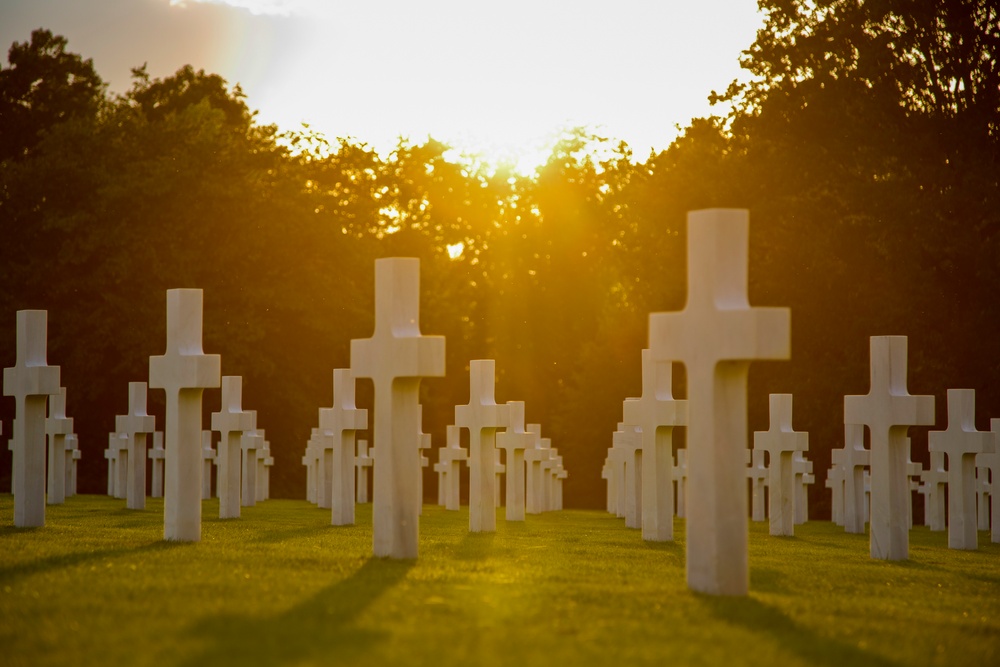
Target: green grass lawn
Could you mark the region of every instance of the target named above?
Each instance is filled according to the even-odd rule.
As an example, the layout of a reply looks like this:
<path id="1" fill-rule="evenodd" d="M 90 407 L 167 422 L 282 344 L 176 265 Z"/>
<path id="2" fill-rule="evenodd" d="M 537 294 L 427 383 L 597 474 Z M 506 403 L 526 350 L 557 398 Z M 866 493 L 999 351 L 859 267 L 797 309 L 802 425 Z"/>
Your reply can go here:
<path id="1" fill-rule="evenodd" d="M 421 524 L 420 559 L 396 561 L 371 557 L 371 505 L 359 505 L 356 527 L 330 527 L 330 514 L 303 501 L 273 500 L 243 511 L 243 519 L 219 521 L 217 501 L 205 501 L 202 542 L 193 545 L 162 542 L 162 501 L 149 500 L 147 511 L 126 511 L 123 500 L 81 495 L 48 510 L 45 529 L 13 529 L 11 495 L 0 497 L 0 665 L 90 665 L 557 665 L 657 664 L 1000 665 L 1000 549 L 981 532 L 979 552 L 948 551 L 945 534 L 918 528 L 911 532 L 911 560 L 898 564 L 870 560 L 866 536 L 849 535 L 826 521 L 797 526 L 795 538 L 770 538 L 765 524 L 750 524 L 751 596 L 744 598 L 718 598 L 690 593 L 684 580 L 684 521 L 678 520 L 675 543 L 649 544 L 620 520 L 602 512 L 567 511 L 529 517 L 525 523 L 509 523 L 500 518 L 496 534 L 468 534 L 468 513 L 427 506 Z"/>

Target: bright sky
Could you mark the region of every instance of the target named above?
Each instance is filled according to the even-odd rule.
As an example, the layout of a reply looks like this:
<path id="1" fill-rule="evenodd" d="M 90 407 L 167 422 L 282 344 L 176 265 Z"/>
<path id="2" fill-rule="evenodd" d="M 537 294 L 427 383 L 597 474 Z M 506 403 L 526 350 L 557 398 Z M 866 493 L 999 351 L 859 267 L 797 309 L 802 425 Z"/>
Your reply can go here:
<path id="1" fill-rule="evenodd" d="M 97 70 L 116 92 L 129 88 L 129 68 L 146 63 L 153 77 L 168 76 L 186 63 L 218 74 L 242 87 L 261 120 L 294 130 L 304 121 L 330 137 L 352 136 L 387 152 L 401 135 L 418 142 L 430 135 L 463 150 L 517 158 L 546 147 L 560 128 L 584 125 L 604 135 L 627 141 L 639 158 L 667 146 L 676 134 L 675 126 L 711 112 L 706 97 L 741 75 L 738 55 L 751 44 L 761 21 L 754 0 L 509 0 L 489 2 L 465 0 L 1 0 L 0 5 L 0 43 L 5 51 L 13 41 L 27 41 L 33 28 L 44 27 L 68 38 L 70 50 L 93 59 Z"/>

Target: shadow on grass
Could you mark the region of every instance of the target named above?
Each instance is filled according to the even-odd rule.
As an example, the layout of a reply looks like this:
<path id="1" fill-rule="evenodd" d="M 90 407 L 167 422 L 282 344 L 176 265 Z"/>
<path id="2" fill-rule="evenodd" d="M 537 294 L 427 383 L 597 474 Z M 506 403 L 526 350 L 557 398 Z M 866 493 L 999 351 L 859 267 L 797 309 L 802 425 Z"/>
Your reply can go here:
<path id="1" fill-rule="evenodd" d="M 871 665 L 877 667 L 892 667 L 895 663 L 858 647 L 818 634 L 796 623 L 782 612 L 751 597 L 721 597 L 696 594 L 696 598 L 717 618 L 724 622 L 742 627 L 754 633 L 771 635 L 782 648 L 798 655 L 810 664 L 837 667 L 844 665 Z"/>
<path id="2" fill-rule="evenodd" d="M 751 589 L 755 591 L 760 591 L 775 594 L 788 594 L 790 592 L 785 585 L 787 578 L 786 574 L 779 570 L 754 566 L 750 569 L 750 579 Z"/>
<path id="3" fill-rule="evenodd" d="M 358 628 L 354 624 L 355 619 L 384 593 L 403 580 L 416 561 L 371 558 L 350 577 L 325 588 L 300 604 L 274 616 L 256 617 L 228 615 L 202 620 L 188 631 L 198 640 L 207 644 L 202 651 L 181 663 L 193 667 L 208 665 L 283 665 L 313 662 L 335 664 L 349 663 L 362 656 L 377 643 L 386 640 L 388 632 Z"/>
<path id="4" fill-rule="evenodd" d="M 474 533 L 468 532 L 463 538 L 453 549 L 452 554 L 457 560 L 476 561 L 486 560 L 491 555 L 496 555 L 493 548 L 496 537 L 496 533 L 492 532 L 486 532 Z"/>
<path id="5" fill-rule="evenodd" d="M 0 568 L 0 584 L 6 583 L 19 578 L 77 566 L 95 560 L 162 551 L 190 546 L 196 543 L 156 541 L 139 547 L 125 547 L 92 551 L 73 552 Z"/>

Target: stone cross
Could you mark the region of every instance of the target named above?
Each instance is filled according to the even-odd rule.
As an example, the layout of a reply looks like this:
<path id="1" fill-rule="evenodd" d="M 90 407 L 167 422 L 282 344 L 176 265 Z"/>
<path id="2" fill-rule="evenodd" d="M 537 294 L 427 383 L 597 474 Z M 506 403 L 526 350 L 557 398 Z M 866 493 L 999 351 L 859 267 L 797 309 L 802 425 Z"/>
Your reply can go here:
<path id="1" fill-rule="evenodd" d="M 203 292 L 198 289 L 172 289 L 167 291 L 167 342 L 165 355 L 150 357 L 149 371 L 150 387 L 164 390 L 166 394 L 165 440 L 164 538 L 173 541 L 199 541 L 201 534 L 201 450 L 202 392 L 207 388 L 220 387 L 221 363 L 219 355 L 205 355 L 202 349 Z"/>
<path id="2" fill-rule="evenodd" d="M 212 430 L 202 430 L 202 455 L 203 461 L 202 484 L 202 499 L 205 500 L 212 498 L 212 470 L 213 462 L 217 460 L 217 452 L 212 445 Z M 220 441 L 220 449 L 222 443 Z"/>
<path id="3" fill-rule="evenodd" d="M 679 518 L 686 518 L 686 513 L 687 505 L 686 501 L 687 477 L 688 466 L 687 461 L 687 448 L 677 449 L 676 460 L 677 465 L 674 470 L 674 477 L 676 481 L 676 492 L 677 496 L 676 507 L 676 513 Z"/>
<path id="4" fill-rule="evenodd" d="M 871 498 L 871 476 L 870 471 L 866 469 L 864 472 L 864 516 L 869 517 L 871 516 L 870 504 Z M 870 517 L 868 522 L 870 524 Z"/>
<path id="5" fill-rule="evenodd" d="M 551 447 L 551 438 L 541 438 L 541 447 L 549 455 L 541 461 L 541 497 L 540 508 L 542 512 L 551 511 L 553 507 L 554 485 L 553 471 L 558 457 L 558 451 Z"/>
<path id="6" fill-rule="evenodd" d="M 263 443 L 263 448 L 259 451 L 258 462 L 257 489 L 257 501 L 261 502 L 269 499 L 269 491 L 270 471 L 274 464 L 274 460 L 271 454 L 270 442 L 265 439 Z M 352 458 L 351 469 L 353 474 L 353 455 Z"/>
<path id="7" fill-rule="evenodd" d="M 149 456 L 152 462 L 151 466 L 152 470 L 151 496 L 154 498 L 163 498 L 163 492 L 164 465 L 165 457 L 165 450 L 163 444 L 163 431 L 156 431 L 153 435 L 153 446 L 149 453 Z"/>
<path id="8" fill-rule="evenodd" d="M 978 531 L 990 531 L 990 512 L 989 507 L 992 490 L 990 479 L 989 469 L 984 465 L 979 465 L 979 455 L 977 455 L 976 476 L 977 514 L 978 519 L 977 524 Z"/>
<path id="9" fill-rule="evenodd" d="M 499 507 L 502 503 L 501 493 L 500 491 L 503 484 L 503 479 L 506 472 L 506 467 L 501 460 L 500 449 L 494 449 L 494 506 Z"/>
<path id="10" fill-rule="evenodd" d="M 354 377 L 371 378 L 374 385 L 374 450 L 377 463 L 374 471 L 373 550 L 376 557 L 414 558 L 418 555 L 419 517 L 422 501 L 418 494 L 422 470 L 420 466 L 419 439 L 420 406 L 418 400 L 420 379 L 424 377 L 445 375 L 445 341 L 443 336 L 422 336 L 419 329 L 419 260 L 412 258 L 384 258 L 375 261 L 375 329 L 372 338 L 351 340 L 351 369 Z"/>
<path id="11" fill-rule="evenodd" d="M 470 364 L 470 403 L 455 408 L 455 424 L 470 431 L 469 450 L 470 489 L 469 494 L 470 518 L 470 532 L 492 532 L 496 530 L 496 494 L 495 451 L 497 430 L 508 426 L 508 406 L 504 404 L 498 405 L 495 401 L 495 360 L 472 360 Z"/>
<path id="12" fill-rule="evenodd" d="M 438 477 L 437 492 L 437 505 L 441 507 L 446 507 L 446 502 L 445 498 L 446 492 L 446 475 L 449 467 L 442 459 L 441 450 L 447 447 L 443 447 L 438 449 L 438 461 L 433 466 L 433 471 L 437 473 Z"/>
<path id="13" fill-rule="evenodd" d="M 116 464 L 117 452 L 116 446 L 115 448 L 117 433 L 110 433 L 108 448 L 104 450 L 103 454 L 108 463 L 107 472 L 107 496 L 115 497 Z"/>
<path id="14" fill-rule="evenodd" d="M 808 486 L 815 482 L 813 471 L 813 464 L 801 452 L 797 452 L 793 454 L 792 465 L 794 476 L 794 525 L 802 525 L 808 521 Z"/>
<path id="15" fill-rule="evenodd" d="M 931 431 L 928 435 L 928 449 L 932 452 L 944 452 L 947 458 L 948 470 L 948 545 L 950 549 L 977 550 L 977 535 L 975 469 L 977 454 L 993 452 L 995 435 L 990 432 L 977 432 L 975 424 L 975 392 L 971 389 L 947 389 L 948 426 L 946 431 Z"/>
<path id="16" fill-rule="evenodd" d="M 687 401 L 672 398 L 672 369 L 670 361 L 654 361 L 650 351 L 646 348 L 642 353 L 642 393 L 640 398 L 625 401 L 623 405 L 623 422 L 638 426 L 642 435 L 643 463 L 642 537 L 649 541 L 669 541 L 673 539 L 673 518 L 674 514 L 672 470 L 673 466 L 672 432 L 674 427 L 687 424 Z"/>
<path id="17" fill-rule="evenodd" d="M 525 468 L 524 457 L 525 451 L 533 447 L 536 435 L 525 430 L 524 423 L 525 405 L 523 401 L 511 401 L 507 403 L 509 414 L 509 421 L 507 429 L 496 436 L 496 447 L 505 451 L 506 480 L 505 497 L 505 516 L 508 521 L 523 521 L 525 517 Z M 609 479 L 609 489 L 612 489 L 612 481 Z"/>
<path id="18" fill-rule="evenodd" d="M 368 444 L 367 440 L 359 440 L 357 442 L 357 455 L 355 460 L 355 464 L 357 469 L 357 503 L 369 503 L 369 497 L 368 490 L 369 486 L 369 477 L 368 470 L 373 464 L 373 460 L 368 451 Z"/>
<path id="19" fill-rule="evenodd" d="M 16 312 L 16 365 L 3 370 L 3 396 L 14 396 L 16 405 L 12 445 L 13 451 L 12 486 L 14 497 L 14 526 L 19 527 L 39 527 L 45 525 L 46 441 L 45 424 L 47 398 L 60 393 L 60 367 L 47 365 L 47 310 L 22 310 Z"/>
<path id="20" fill-rule="evenodd" d="M 430 461 L 423 453 L 423 451 L 432 449 L 432 438 L 431 434 L 423 432 L 422 427 L 422 405 L 419 423 L 419 443 L 418 448 L 420 451 L 419 461 L 420 465 L 420 474 L 418 478 L 418 497 L 420 500 L 419 514 L 422 515 L 424 481 L 423 476 L 423 469 L 429 466 Z"/>
<path id="21" fill-rule="evenodd" d="M 152 434 L 155 430 L 155 417 L 147 414 L 147 384 L 143 382 L 129 382 L 129 405 L 127 415 L 116 416 L 116 429 L 126 440 L 127 452 L 123 459 L 119 458 L 119 465 L 125 460 L 124 476 L 126 487 L 125 492 L 127 509 L 145 510 L 146 472 L 146 457 L 147 434 Z"/>
<path id="22" fill-rule="evenodd" d="M 606 508 L 609 513 L 613 514 L 617 514 L 617 490 L 615 484 L 616 480 L 615 471 L 610 455 L 605 460 L 601 472 L 601 478 L 606 481 Z"/>
<path id="23" fill-rule="evenodd" d="M 769 458 L 769 498 L 768 507 L 770 534 L 778 536 L 794 536 L 794 480 L 793 453 L 808 450 L 808 434 L 794 431 L 792 427 L 792 394 L 771 394 L 769 398 L 770 412 L 770 429 L 765 432 L 754 432 L 754 449 L 768 452 Z"/>
<path id="24" fill-rule="evenodd" d="M 47 504 L 53 505 L 64 503 L 66 495 L 67 483 L 66 483 L 67 471 L 66 463 L 67 457 L 67 439 L 73 430 L 73 420 L 66 417 L 66 389 L 62 386 L 58 394 L 51 396 L 48 405 L 48 417 L 45 422 L 45 429 L 48 440 L 48 455 Z"/>
<path id="25" fill-rule="evenodd" d="M 844 466 L 844 449 L 831 450 L 831 459 L 832 465 L 828 471 L 825 486 L 832 490 L 832 502 L 831 519 L 834 524 L 840 526 L 844 526 L 845 506 L 845 495 L 844 491 L 846 474 Z"/>
<path id="26" fill-rule="evenodd" d="M 991 543 L 1000 543 L 1000 476 L 1000 427 L 1000 419 L 991 419 L 991 432 L 995 436 L 994 451 L 977 454 L 977 465 L 985 467 L 989 471 L 991 486 L 989 509 L 991 517 L 990 522 Z"/>
<path id="27" fill-rule="evenodd" d="M 909 492 L 907 500 L 908 522 L 908 528 L 913 529 L 913 492 L 919 490 L 919 478 L 922 472 L 922 465 L 918 462 L 907 461 L 907 483 Z"/>
<path id="28" fill-rule="evenodd" d="M 255 429 L 244 433 L 241 437 L 242 467 L 241 507 L 251 507 L 256 505 L 257 469 L 258 451 L 264 448 L 265 432 L 261 429 Z M 256 420 L 256 411 L 249 411 L 254 415 Z"/>
<path id="29" fill-rule="evenodd" d="M 77 485 L 77 466 L 82 454 L 79 449 L 78 436 L 74 433 L 70 433 L 66 438 L 65 461 L 65 497 L 71 497 L 76 495 Z"/>
<path id="30" fill-rule="evenodd" d="M 743 450 L 747 448 L 746 384 L 750 362 L 757 359 L 787 359 L 790 355 L 790 315 L 787 308 L 751 308 L 747 298 L 748 280 L 749 219 L 747 211 L 717 209 L 688 213 L 688 304 L 680 313 L 654 313 L 649 316 L 649 344 L 654 360 L 684 363 L 687 371 L 689 411 L 688 442 L 689 476 L 686 551 L 687 578 L 690 589 L 710 594 L 745 595 L 749 591 L 748 519 Z"/>
<path id="31" fill-rule="evenodd" d="M 319 428 L 313 428 L 301 461 L 307 470 L 307 500 L 311 503 L 316 504 L 321 507 L 320 500 L 321 493 L 319 487 L 322 476 L 318 469 L 321 458 L 322 448 L 321 441 L 323 437 L 322 432 Z"/>
<path id="32" fill-rule="evenodd" d="M 751 464 L 747 472 L 749 478 L 751 482 L 751 520 L 757 522 L 763 522 L 766 518 L 765 505 L 768 470 L 765 464 L 765 454 L 763 450 L 753 449 L 752 453 Z"/>
<path id="33" fill-rule="evenodd" d="M 221 402 L 220 411 L 211 414 L 211 429 L 221 434 L 216 461 L 216 472 L 217 476 L 216 493 L 219 499 L 220 519 L 239 518 L 241 514 L 241 472 L 242 458 L 241 439 L 243 434 L 255 428 L 254 414 L 242 409 L 242 376 L 222 376 L 221 381 Z"/>
<path id="34" fill-rule="evenodd" d="M 524 455 L 526 468 L 526 513 L 531 514 L 537 514 L 542 512 L 541 504 L 542 496 L 541 491 L 542 461 L 548 459 L 548 452 L 542 450 L 541 424 L 527 424 L 524 430 L 534 435 L 534 444 L 526 450 Z M 641 522 L 641 515 L 636 520 Z"/>
<path id="35" fill-rule="evenodd" d="M 333 373 L 334 398 L 332 407 L 319 410 L 320 429 L 324 431 L 332 444 L 332 471 L 331 508 L 331 525 L 352 525 L 355 521 L 355 443 L 356 431 L 366 429 L 368 421 L 366 409 L 358 409 L 355 405 L 355 390 L 356 382 L 349 369 L 335 369 Z"/>
<path id="36" fill-rule="evenodd" d="M 845 423 L 844 429 L 845 437 L 845 447 L 840 450 L 844 469 L 844 532 L 858 534 L 864 533 L 868 517 L 864 509 L 864 468 L 870 464 L 869 450 L 864 448 L 864 425 Z"/>
<path id="37" fill-rule="evenodd" d="M 641 529 L 642 503 L 642 447 L 641 434 L 636 426 L 619 423 L 619 430 L 614 433 L 613 440 L 613 447 L 621 450 L 625 469 L 625 484 L 624 511 L 626 527 Z"/>
<path id="38" fill-rule="evenodd" d="M 447 425 L 446 430 L 446 447 L 439 448 L 438 452 L 440 465 L 444 468 L 444 474 L 441 480 L 443 488 L 442 504 L 448 510 L 457 511 L 460 507 L 460 475 L 461 461 L 467 461 L 467 451 L 460 446 L 460 427 L 456 425 Z"/>
<path id="39" fill-rule="evenodd" d="M 616 435 L 621 429 L 621 424 L 618 429 L 612 437 L 613 446 L 608 449 L 607 461 L 614 489 L 615 496 L 613 513 L 619 518 L 624 518 L 626 514 L 626 499 L 627 495 L 626 482 L 626 460 L 629 455 L 622 446 L 615 446 L 620 436 Z"/>
<path id="40" fill-rule="evenodd" d="M 113 496 L 117 499 L 127 499 L 129 459 L 128 456 L 128 437 L 127 433 L 116 431 L 109 434 L 109 448 L 113 449 L 114 471 L 114 475 Z"/>
<path id="41" fill-rule="evenodd" d="M 862 424 L 868 427 L 871 439 L 870 460 L 871 489 L 870 510 L 870 554 L 873 559 L 902 560 L 908 558 L 908 536 L 906 503 L 911 499 L 907 480 L 906 463 L 909 459 L 907 428 L 913 425 L 934 424 L 934 396 L 909 396 L 906 386 L 907 358 L 907 338 L 903 336 L 872 336 L 870 343 L 871 368 L 870 391 L 866 396 L 845 396 L 845 424 Z"/>
<path id="42" fill-rule="evenodd" d="M 563 466 L 561 456 L 557 466 L 556 483 L 556 488 L 555 509 L 558 510 L 563 510 L 563 487 L 565 479 L 569 476 L 568 472 Z"/>
<path id="43" fill-rule="evenodd" d="M 931 531 L 938 532 L 946 530 L 946 519 L 945 500 L 947 491 L 946 487 L 948 476 L 945 466 L 945 457 L 944 452 L 930 452 L 929 469 L 921 471 L 921 487 L 917 490 L 925 496 L 925 523 Z"/>

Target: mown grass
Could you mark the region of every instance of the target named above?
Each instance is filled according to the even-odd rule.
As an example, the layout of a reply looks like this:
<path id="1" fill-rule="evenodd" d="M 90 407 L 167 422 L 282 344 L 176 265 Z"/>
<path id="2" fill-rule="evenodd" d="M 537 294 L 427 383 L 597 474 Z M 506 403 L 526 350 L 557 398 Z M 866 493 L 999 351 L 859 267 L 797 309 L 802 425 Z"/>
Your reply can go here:
<path id="1" fill-rule="evenodd" d="M 718 598 L 691 593 L 685 586 L 683 520 L 676 523 L 677 542 L 650 545 L 620 520 L 600 512 L 568 511 L 529 517 L 523 524 L 499 520 L 496 534 L 468 534 L 468 514 L 425 506 L 418 561 L 396 561 L 371 557 L 370 505 L 359 506 L 356 527 L 330 527 L 330 514 L 301 501 L 275 500 L 244 510 L 241 520 L 218 521 L 218 501 L 205 501 L 202 543 L 180 544 L 162 542 L 162 502 L 149 499 L 147 511 L 126 511 L 123 501 L 100 496 L 78 496 L 48 511 L 45 529 L 12 528 L 12 498 L 0 497 L 0 664 L 37 667 L 48 665 L 435 665 L 741 665 L 915 665 L 1000 664 L 1000 545 L 988 544 L 983 532 L 979 552 L 948 551 L 944 534 L 917 527 L 911 534 L 911 559 L 901 563 L 871 561 L 866 536 L 847 535 L 827 521 L 797 526 L 795 538 L 770 538 L 765 524 L 751 524 L 751 595 L 745 598 Z"/>

